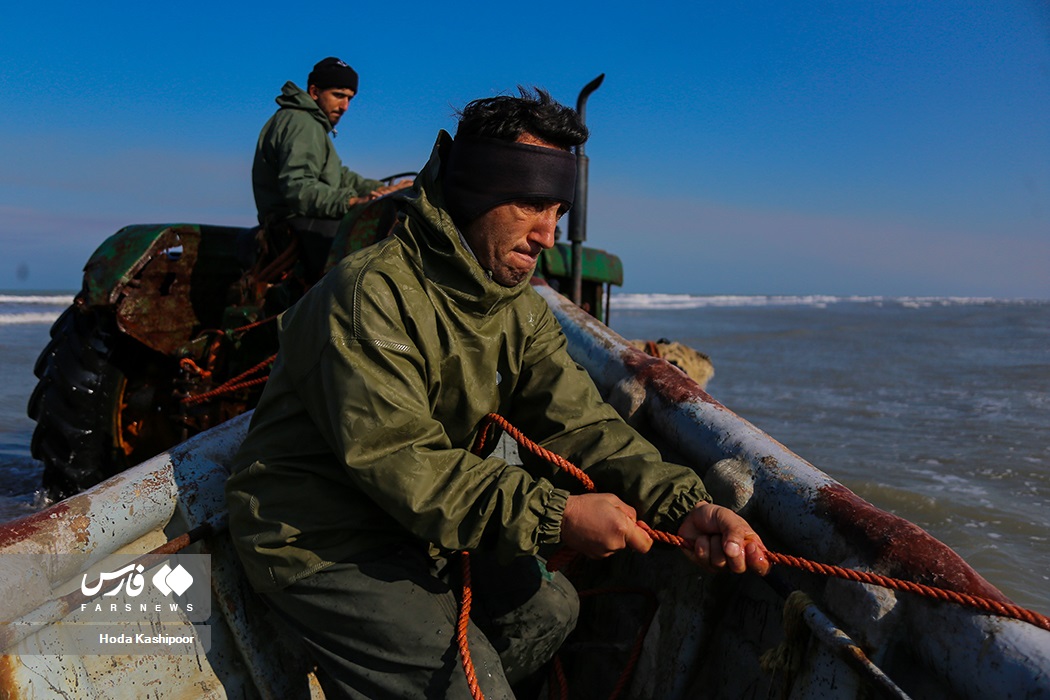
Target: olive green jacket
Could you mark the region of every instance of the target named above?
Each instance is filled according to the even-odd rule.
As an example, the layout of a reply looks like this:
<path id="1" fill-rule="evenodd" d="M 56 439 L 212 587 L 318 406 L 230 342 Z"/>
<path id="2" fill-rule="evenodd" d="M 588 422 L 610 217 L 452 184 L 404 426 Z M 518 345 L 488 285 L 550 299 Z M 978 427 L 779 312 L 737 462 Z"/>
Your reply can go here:
<path id="1" fill-rule="evenodd" d="M 286 82 L 276 100 L 280 108 L 264 126 L 259 136 L 252 169 L 253 190 L 260 222 L 300 217 L 340 219 L 349 210 L 349 198 L 365 195 L 383 185 L 380 181 L 365 178 L 344 167 L 328 134 L 334 130 L 328 118 L 309 94 L 290 82 Z"/>
<path id="2" fill-rule="evenodd" d="M 262 592 L 279 589 L 330 564 L 386 545 L 415 540 L 445 550 L 493 549 L 504 559 L 535 553 L 541 544 L 558 542 L 567 495 L 583 491 L 575 479 L 532 457 L 519 467 L 498 458 L 474 456 L 470 450 L 486 413 L 498 412 L 535 440 L 586 470 L 600 491 L 617 493 L 653 526 L 671 528 L 707 493 L 693 471 L 668 463 L 603 401 L 590 378 L 568 355 L 565 338 L 552 312 L 527 281 L 509 289 L 489 280 L 445 212 L 437 176 L 441 153 L 451 138 L 443 131 L 393 236 L 345 259 L 280 319 L 280 351 L 227 485 L 231 533 L 253 586 Z"/>

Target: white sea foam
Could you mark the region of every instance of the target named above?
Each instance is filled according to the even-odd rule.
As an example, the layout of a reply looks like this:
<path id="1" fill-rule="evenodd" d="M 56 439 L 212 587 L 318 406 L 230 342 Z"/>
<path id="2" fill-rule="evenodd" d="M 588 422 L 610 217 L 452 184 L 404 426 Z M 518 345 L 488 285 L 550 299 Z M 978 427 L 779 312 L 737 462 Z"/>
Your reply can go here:
<path id="1" fill-rule="evenodd" d="M 680 294 L 619 294 L 611 296 L 611 307 L 619 309 L 684 309 L 714 307 L 766 306 L 785 305 L 812 305 L 832 303 L 842 300 L 838 297 L 820 296 L 762 296 L 728 295 L 699 296 Z"/>
<path id="2" fill-rule="evenodd" d="M 50 324 L 60 315 L 62 311 L 73 302 L 73 294 L 29 294 L 25 295 L 9 294 L 0 294 L 0 326 L 43 324 Z"/>
<path id="3" fill-rule="evenodd" d="M 677 294 L 628 294 L 613 294 L 609 305 L 616 309 L 678 310 L 711 307 L 743 307 L 804 306 L 823 308 L 832 304 L 855 303 L 867 303 L 881 305 L 897 305 L 907 308 L 922 308 L 934 306 L 983 305 L 1001 303 L 1046 303 L 1030 300 L 1006 300 L 987 297 L 910 297 L 864 296 L 796 295 L 699 295 Z"/>
<path id="4" fill-rule="evenodd" d="M 0 304 L 35 304 L 42 305 L 67 306 L 73 302 L 73 295 L 66 294 L 60 295 L 20 295 L 0 294 Z"/>
<path id="5" fill-rule="evenodd" d="M 57 319 L 61 312 L 59 309 L 52 313 L 10 313 L 8 314 L 0 313 L 0 326 L 11 325 L 48 324 L 52 323 Z"/>

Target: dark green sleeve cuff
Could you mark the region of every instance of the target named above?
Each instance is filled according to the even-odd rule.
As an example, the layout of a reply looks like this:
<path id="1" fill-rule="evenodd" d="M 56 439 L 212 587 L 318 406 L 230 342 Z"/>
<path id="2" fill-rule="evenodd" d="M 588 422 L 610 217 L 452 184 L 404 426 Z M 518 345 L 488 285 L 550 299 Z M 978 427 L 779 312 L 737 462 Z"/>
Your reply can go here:
<path id="1" fill-rule="evenodd" d="M 551 487 L 547 497 L 544 510 L 540 516 L 538 539 L 538 544 L 552 544 L 560 541 L 561 526 L 569 492 L 565 490 Z"/>
<path id="2" fill-rule="evenodd" d="M 653 525 L 657 529 L 664 530 L 670 532 L 676 532 L 685 518 L 701 501 L 712 502 L 712 498 L 701 483 L 685 491 L 676 498 L 663 513 L 657 516 Z"/>

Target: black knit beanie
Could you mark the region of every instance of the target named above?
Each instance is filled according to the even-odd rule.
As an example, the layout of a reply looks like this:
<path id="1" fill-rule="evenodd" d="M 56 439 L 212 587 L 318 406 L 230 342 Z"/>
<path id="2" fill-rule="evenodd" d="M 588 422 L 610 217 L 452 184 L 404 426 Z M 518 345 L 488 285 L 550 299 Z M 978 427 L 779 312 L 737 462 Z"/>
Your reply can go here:
<path id="1" fill-rule="evenodd" d="M 358 75 L 356 71 L 343 61 L 335 57 L 328 57 L 317 63 L 308 77 L 307 86 L 312 85 L 321 90 L 332 88 L 344 88 L 352 90 L 356 94 L 358 90 Z"/>

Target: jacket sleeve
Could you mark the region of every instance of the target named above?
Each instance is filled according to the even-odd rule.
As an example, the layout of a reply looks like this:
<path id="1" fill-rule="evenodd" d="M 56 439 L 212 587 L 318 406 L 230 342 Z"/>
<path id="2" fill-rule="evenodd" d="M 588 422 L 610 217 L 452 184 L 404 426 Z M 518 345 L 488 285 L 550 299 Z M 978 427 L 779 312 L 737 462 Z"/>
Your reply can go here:
<path id="1" fill-rule="evenodd" d="M 711 500 L 699 476 L 690 468 L 665 462 L 656 448 L 625 422 L 601 396 L 587 373 L 572 360 L 567 351 L 567 340 L 545 302 L 542 306 L 544 318 L 526 354 L 526 366 L 519 378 L 512 421 L 527 435 L 543 436 L 542 445 L 585 471 L 594 480 L 597 491 L 613 493 L 636 509 L 640 518 L 657 529 L 676 530 L 684 516 L 701 500 Z M 556 476 L 555 483 L 569 485 Z"/>
<path id="2" fill-rule="evenodd" d="M 395 283 L 378 275 L 369 275 L 366 293 L 356 294 L 354 305 L 336 305 L 329 317 L 328 340 L 315 363 L 299 380 L 299 393 L 314 421 L 358 488 L 416 537 L 450 550 L 492 548 L 504 559 L 536 552 L 540 544 L 558 541 L 567 492 L 495 457 L 484 459 L 452 444 L 442 425 L 431 416 L 431 394 L 439 389 L 428 385 L 428 370 L 405 325 L 412 322 Z"/>
<path id="3" fill-rule="evenodd" d="M 349 196 L 359 196 L 366 195 L 384 185 L 382 181 L 366 178 L 350 170 L 346 167 L 342 165 L 341 174 L 341 180 L 340 189 L 354 193 Z"/>
<path id="4" fill-rule="evenodd" d="M 351 197 L 365 195 L 381 185 L 379 181 L 367 179 L 340 165 L 337 176 L 326 173 L 326 159 L 336 157 L 326 131 L 310 115 L 293 113 L 281 124 L 273 142 L 273 156 L 278 173 L 278 188 L 289 208 L 300 215 L 323 218 L 340 218 L 349 210 L 348 201 Z"/>

